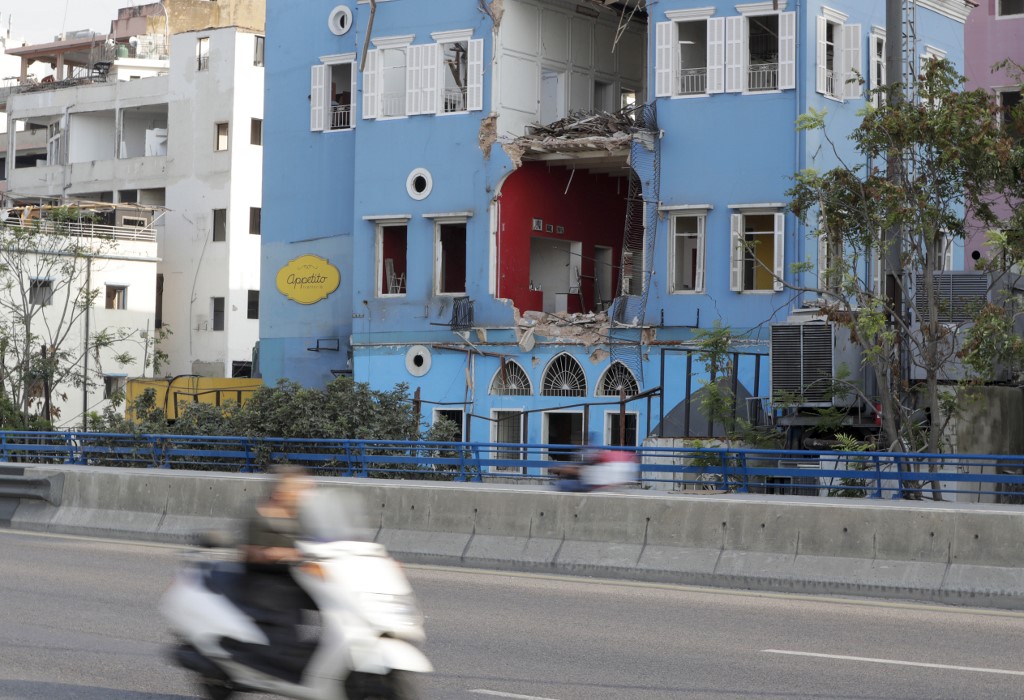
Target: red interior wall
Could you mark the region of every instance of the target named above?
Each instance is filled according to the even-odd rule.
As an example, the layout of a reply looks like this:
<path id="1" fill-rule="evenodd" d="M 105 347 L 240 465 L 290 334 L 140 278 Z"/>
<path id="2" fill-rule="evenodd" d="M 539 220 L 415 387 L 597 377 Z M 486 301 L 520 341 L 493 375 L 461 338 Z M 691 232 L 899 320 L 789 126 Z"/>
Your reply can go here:
<path id="1" fill-rule="evenodd" d="M 382 255 L 380 263 L 381 267 L 381 294 L 388 294 L 388 283 L 385 266 L 385 261 L 389 258 L 393 260 L 394 274 L 399 277 L 407 272 L 407 263 L 406 259 L 407 247 L 407 230 L 405 226 L 390 226 L 382 228 Z"/>
<path id="2" fill-rule="evenodd" d="M 628 179 L 592 174 L 583 170 L 560 167 L 548 167 L 546 163 L 528 162 L 509 176 L 502 187 L 500 205 L 498 295 L 510 299 L 520 311 L 540 310 L 540 295 L 529 292 L 530 274 L 530 237 L 543 237 L 582 242 L 582 259 L 580 265 L 585 312 L 592 310 L 594 291 L 593 283 L 595 246 L 612 247 L 613 285 L 617 277 L 626 212 Z M 546 228 L 548 224 L 564 227 L 564 234 L 531 231 L 533 218 L 542 219 Z M 569 299 L 570 310 L 578 310 L 578 300 L 575 295 Z M 615 291 L 602 290 L 607 297 Z"/>

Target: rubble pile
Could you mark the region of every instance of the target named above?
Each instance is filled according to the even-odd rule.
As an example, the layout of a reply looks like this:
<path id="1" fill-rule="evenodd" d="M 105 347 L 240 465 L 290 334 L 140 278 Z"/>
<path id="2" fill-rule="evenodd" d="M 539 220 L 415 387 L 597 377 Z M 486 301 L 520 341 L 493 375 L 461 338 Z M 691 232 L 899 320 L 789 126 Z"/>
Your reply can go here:
<path id="1" fill-rule="evenodd" d="M 636 134 L 642 130 L 637 127 L 632 117 L 634 108 L 627 108 L 614 113 L 577 111 L 572 112 L 566 117 L 546 125 L 531 124 L 525 137 L 502 139 L 502 145 L 515 167 L 519 168 L 526 153 L 561 153 L 602 150 L 613 151 L 628 147 Z"/>

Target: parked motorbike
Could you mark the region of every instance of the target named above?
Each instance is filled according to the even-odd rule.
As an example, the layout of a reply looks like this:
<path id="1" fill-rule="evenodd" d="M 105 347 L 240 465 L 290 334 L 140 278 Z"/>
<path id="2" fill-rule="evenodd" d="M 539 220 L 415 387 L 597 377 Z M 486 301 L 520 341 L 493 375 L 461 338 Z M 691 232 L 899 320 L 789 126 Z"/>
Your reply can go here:
<path id="1" fill-rule="evenodd" d="M 295 643 L 283 648 L 274 646 L 272 630 L 262 624 L 260 610 L 253 606 L 251 577 L 240 562 L 219 560 L 202 551 L 190 553 L 161 602 L 161 609 L 179 643 L 171 651 L 176 663 L 195 673 L 206 698 L 223 700 L 238 692 L 270 693 L 306 700 L 410 700 L 416 697 L 416 675 L 434 670 L 418 646 L 425 640 L 423 619 L 405 575 L 383 546 L 354 537 L 351 520 L 343 516 L 347 508 L 342 495 L 322 488 L 308 497 L 300 510 L 303 534 L 296 545 L 304 560 L 291 568 L 294 579 L 314 605 L 317 624 L 298 626 Z"/>

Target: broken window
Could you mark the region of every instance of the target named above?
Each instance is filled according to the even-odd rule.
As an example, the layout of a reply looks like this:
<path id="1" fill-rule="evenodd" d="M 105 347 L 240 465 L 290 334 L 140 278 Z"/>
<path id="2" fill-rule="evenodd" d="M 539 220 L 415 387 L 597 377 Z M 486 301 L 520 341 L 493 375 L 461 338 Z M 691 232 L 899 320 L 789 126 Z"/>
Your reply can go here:
<path id="1" fill-rule="evenodd" d="M 542 382 L 542 395 L 547 396 L 574 397 L 587 397 L 587 386 L 585 374 L 579 362 L 569 355 L 563 353 L 554 358 L 545 371 Z"/>
<path id="2" fill-rule="evenodd" d="M 507 444 L 523 444 L 525 440 L 524 428 L 525 424 L 523 412 L 518 410 L 494 410 L 492 413 L 493 427 L 492 441 L 496 443 Z M 497 460 L 523 460 L 526 456 L 525 450 L 518 448 L 508 448 L 500 450 L 496 450 L 494 455 Z M 498 465 L 494 467 L 494 471 L 521 473 L 522 467 Z"/>
<path id="3" fill-rule="evenodd" d="M 455 437 L 455 441 L 460 442 L 464 440 L 463 410 L 454 409 L 434 409 L 434 419 L 435 423 L 442 418 L 451 422 L 457 427 L 458 431 Z"/>
<path id="4" fill-rule="evenodd" d="M 731 274 L 730 287 L 732 291 L 781 291 L 784 268 L 784 213 L 734 213 L 731 218 L 732 231 Z"/>
<path id="5" fill-rule="evenodd" d="M 626 396 L 634 396 L 639 393 L 639 386 L 632 372 L 621 362 L 613 362 L 605 372 L 600 381 L 598 391 L 599 396 L 619 397 L 623 391 Z"/>
<path id="6" fill-rule="evenodd" d="M 860 77 L 862 72 L 861 61 L 861 24 L 845 24 L 846 16 L 826 8 L 824 15 L 817 18 L 817 63 L 816 86 L 817 92 L 836 99 L 852 98 L 859 97 L 862 92 Z"/>
<path id="7" fill-rule="evenodd" d="M 795 88 L 796 24 L 794 11 L 761 15 L 732 17 L 726 18 L 726 92 L 756 92 Z"/>
<path id="8" fill-rule="evenodd" d="M 670 265 L 671 292 L 705 292 L 706 214 L 687 214 L 672 217 L 671 222 L 672 235 Z"/>
<path id="9" fill-rule="evenodd" d="M 123 285 L 106 285 L 105 292 L 105 308 L 113 310 L 125 310 L 127 307 L 127 287 Z"/>
<path id="10" fill-rule="evenodd" d="M 118 148 L 119 158 L 130 158 L 160 156 L 167 156 L 168 132 L 168 104 L 158 104 L 122 109 L 120 113 L 121 127 Z M 132 201 L 123 197 L 121 201 Z"/>
<path id="11" fill-rule="evenodd" d="M 197 67 L 198 72 L 208 70 L 209 66 L 209 61 L 210 41 L 209 37 L 201 37 L 197 39 L 196 47 Z"/>
<path id="12" fill-rule="evenodd" d="M 510 360 L 505 360 L 492 380 L 489 394 L 507 396 L 527 396 L 532 394 L 532 387 L 529 379 L 525 371 L 518 363 Z"/>
<path id="13" fill-rule="evenodd" d="M 637 434 L 638 414 L 634 412 L 628 412 L 623 416 L 618 412 L 605 412 L 605 444 L 609 446 L 637 446 Z"/>
<path id="14" fill-rule="evenodd" d="M 469 51 L 468 46 L 469 42 L 452 42 L 441 44 L 442 75 L 444 79 L 442 109 L 443 113 L 462 112 L 467 110 L 468 70 L 469 66 L 468 55 Z"/>
<path id="15" fill-rule="evenodd" d="M 252 378 L 253 363 L 250 361 L 232 361 L 231 377 L 236 378 Z"/>
<path id="16" fill-rule="evenodd" d="M 380 295 L 404 295 L 406 291 L 407 253 L 407 227 L 403 225 L 380 225 L 378 228 L 377 243 L 380 265 L 378 273 L 378 288 Z"/>
<path id="17" fill-rule="evenodd" d="M 466 290 L 466 234 L 467 226 L 465 222 L 458 223 L 437 223 L 436 228 L 436 267 L 435 271 L 436 289 L 436 294 L 464 294 Z"/>

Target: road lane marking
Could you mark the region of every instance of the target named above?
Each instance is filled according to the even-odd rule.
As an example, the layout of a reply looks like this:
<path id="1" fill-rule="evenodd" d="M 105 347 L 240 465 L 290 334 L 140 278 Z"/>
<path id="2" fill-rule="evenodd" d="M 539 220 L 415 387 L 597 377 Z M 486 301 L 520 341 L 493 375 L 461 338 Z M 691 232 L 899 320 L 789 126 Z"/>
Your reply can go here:
<path id="1" fill-rule="evenodd" d="M 765 649 L 763 653 L 787 655 L 859 662 L 948 670 L 1019 676 L 1024 676 L 1024 671 L 940 664 L 864 657 L 785 650 Z"/>
<path id="2" fill-rule="evenodd" d="M 468 690 L 468 692 L 475 694 L 514 699 L 515 700 L 555 700 L 557 699 L 537 696 L 518 694 L 482 689 Z"/>

